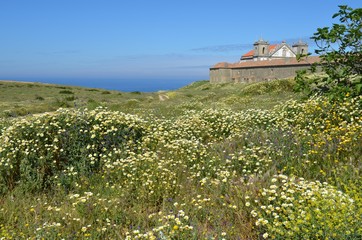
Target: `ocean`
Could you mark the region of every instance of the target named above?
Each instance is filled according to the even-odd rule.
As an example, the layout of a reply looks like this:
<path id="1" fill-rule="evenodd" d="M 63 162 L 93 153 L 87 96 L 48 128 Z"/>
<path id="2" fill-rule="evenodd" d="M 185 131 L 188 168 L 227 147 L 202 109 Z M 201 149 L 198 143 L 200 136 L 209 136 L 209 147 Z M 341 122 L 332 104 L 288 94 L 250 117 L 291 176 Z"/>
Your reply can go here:
<path id="1" fill-rule="evenodd" d="M 200 80 L 202 79 L 137 79 L 75 79 L 40 79 L 38 78 L 34 79 L 20 79 L 17 81 L 46 83 L 55 84 L 75 86 L 85 87 L 92 88 L 100 88 L 110 90 L 115 90 L 127 92 L 137 91 L 144 92 L 154 92 L 162 90 L 174 90 L 180 88 L 189 84 L 196 81 Z"/>

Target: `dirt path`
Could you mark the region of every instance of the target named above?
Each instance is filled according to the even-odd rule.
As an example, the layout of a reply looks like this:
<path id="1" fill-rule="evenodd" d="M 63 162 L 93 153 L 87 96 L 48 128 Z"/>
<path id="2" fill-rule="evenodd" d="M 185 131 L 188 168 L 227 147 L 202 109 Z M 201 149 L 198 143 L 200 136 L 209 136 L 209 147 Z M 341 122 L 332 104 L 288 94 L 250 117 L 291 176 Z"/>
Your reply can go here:
<path id="1" fill-rule="evenodd" d="M 164 94 L 159 94 L 159 99 L 160 101 L 164 101 L 169 99 L 169 96 L 168 96 Z"/>

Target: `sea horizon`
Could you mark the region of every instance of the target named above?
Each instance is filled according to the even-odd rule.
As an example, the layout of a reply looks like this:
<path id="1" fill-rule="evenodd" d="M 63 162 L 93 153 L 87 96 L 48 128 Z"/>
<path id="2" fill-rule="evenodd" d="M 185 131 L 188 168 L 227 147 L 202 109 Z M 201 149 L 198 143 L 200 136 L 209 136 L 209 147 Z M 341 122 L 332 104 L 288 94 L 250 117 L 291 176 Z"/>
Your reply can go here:
<path id="1" fill-rule="evenodd" d="M 20 78 L 18 79 L 1 79 L 1 81 L 28 82 L 65 85 L 70 86 L 92 88 L 99 88 L 109 90 L 115 90 L 125 92 L 131 92 L 135 91 L 146 92 L 155 92 L 160 91 L 175 90 L 190 84 L 193 82 L 204 80 L 202 79 L 138 79 L 93 79 L 59 78 L 51 78 L 47 79 L 39 78 Z"/>

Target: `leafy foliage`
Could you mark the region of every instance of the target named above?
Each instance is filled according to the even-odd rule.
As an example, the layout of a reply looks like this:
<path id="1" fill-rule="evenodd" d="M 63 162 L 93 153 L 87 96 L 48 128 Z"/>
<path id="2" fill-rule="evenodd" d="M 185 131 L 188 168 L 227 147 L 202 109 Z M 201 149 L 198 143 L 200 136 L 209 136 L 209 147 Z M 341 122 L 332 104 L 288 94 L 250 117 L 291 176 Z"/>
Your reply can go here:
<path id="1" fill-rule="evenodd" d="M 361 29 L 362 25 L 362 8 L 354 9 L 344 5 L 341 5 L 338 13 L 334 14 L 333 18 L 339 17 L 340 24 L 334 24 L 331 28 L 327 27 L 319 28 L 312 38 L 317 44 L 319 48 L 315 53 L 323 55 L 321 57 L 325 65 L 324 69 L 330 77 L 339 81 L 345 80 L 351 75 L 362 74 L 362 33 Z"/>
<path id="2" fill-rule="evenodd" d="M 296 78 L 299 90 L 305 90 L 310 94 L 317 93 L 327 93 L 331 98 L 340 99 L 347 95 L 352 96 L 360 95 L 362 92 L 362 78 L 357 76 L 362 75 L 362 8 L 358 8 L 354 9 L 345 5 L 341 5 L 338 12 L 332 16 L 339 19 L 340 23 L 336 23 L 331 27 L 318 28 L 316 33 L 311 38 L 316 42 L 318 49 L 314 52 L 321 55 L 321 66 L 323 70 L 327 75 L 323 77 L 317 77 L 310 79 L 305 78 L 305 74 L 301 71 Z"/>

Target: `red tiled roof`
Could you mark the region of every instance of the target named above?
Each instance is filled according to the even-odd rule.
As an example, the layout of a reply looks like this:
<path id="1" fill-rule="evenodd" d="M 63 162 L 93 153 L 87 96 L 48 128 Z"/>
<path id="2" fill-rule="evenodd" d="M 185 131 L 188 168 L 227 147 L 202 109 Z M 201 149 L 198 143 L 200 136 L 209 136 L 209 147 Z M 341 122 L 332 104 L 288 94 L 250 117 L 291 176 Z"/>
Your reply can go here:
<path id="1" fill-rule="evenodd" d="M 278 45 L 279 44 L 272 44 L 274 45 L 270 45 L 269 48 L 269 53 L 273 51 Z"/>
<path id="2" fill-rule="evenodd" d="M 263 67 L 274 66 L 278 66 L 299 65 L 306 65 L 314 63 L 321 61 L 320 60 L 319 56 L 310 56 L 303 60 L 302 60 L 298 62 L 296 58 L 275 59 L 266 60 L 260 61 L 248 61 L 237 63 L 227 63 L 225 62 L 214 65 L 211 69 L 217 69 L 224 68 L 228 69 L 243 68 Z"/>
<path id="3" fill-rule="evenodd" d="M 218 63 L 211 68 L 229 68 L 229 63 L 225 62 L 221 62 L 219 63 Z"/>
<path id="4" fill-rule="evenodd" d="M 254 50 L 250 50 L 250 51 L 243 55 L 242 54 L 243 59 L 245 57 L 249 57 L 254 56 Z"/>

